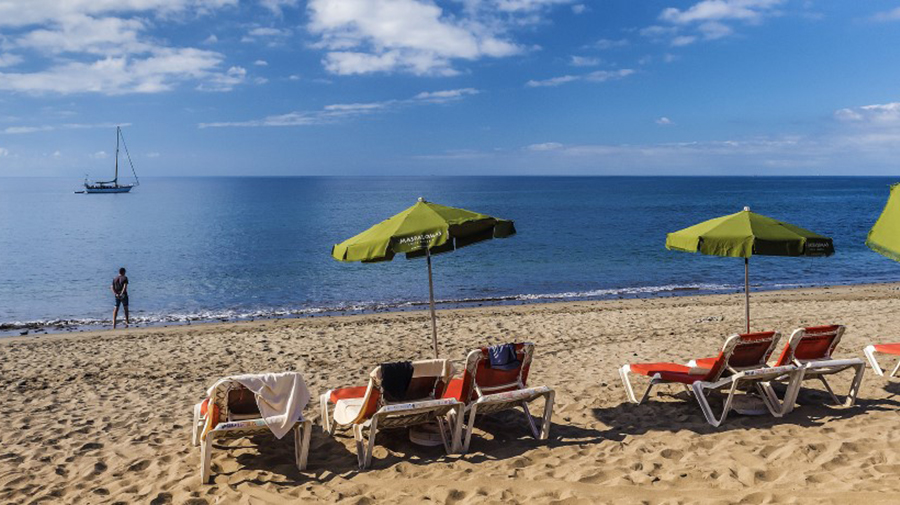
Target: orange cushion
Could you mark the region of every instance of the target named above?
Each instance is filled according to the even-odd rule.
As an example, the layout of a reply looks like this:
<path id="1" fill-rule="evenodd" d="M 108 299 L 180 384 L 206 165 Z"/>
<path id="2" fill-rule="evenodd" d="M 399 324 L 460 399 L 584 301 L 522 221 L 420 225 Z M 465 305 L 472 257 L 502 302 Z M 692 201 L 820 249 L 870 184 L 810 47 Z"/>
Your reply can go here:
<path id="1" fill-rule="evenodd" d="M 462 397 L 463 378 L 456 378 L 451 380 L 442 397 L 443 399 L 449 398 L 453 398 L 459 401 L 463 401 Z"/>
<path id="2" fill-rule="evenodd" d="M 693 375 L 686 372 L 675 372 L 661 371 L 659 373 L 661 379 L 670 382 L 677 382 L 687 384 L 692 384 L 695 382 L 705 379 L 705 375 Z"/>
<path id="3" fill-rule="evenodd" d="M 900 355 L 900 343 L 895 343 L 891 344 L 882 344 L 874 345 L 874 347 L 877 352 L 896 355 Z"/>
<path id="4" fill-rule="evenodd" d="M 703 358 L 695 360 L 696 366 L 700 368 L 705 368 L 710 369 L 714 366 L 718 359 L 717 357 L 710 357 L 706 358 Z"/>
<path id="5" fill-rule="evenodd" d="M 201 404 L 200 412 L 202 417 L 205 417 L 207 412 L 209 400 L 209 398 L 205 398 Z"/>
<path id="6" fill-rule="evenodd" d="M 673 363 L 640 363 L 629 365 L 631 371 L 642 375 L 651 376 L 663 372 L 670 372 L 688 374 L 690 370 L 690 367 Z"/>
<path id="7" fill-rule="evenodd" d="M 330 403 L 337 403 L 337 401 L 342 399 L 361 398 L 365 397 L 367 386 L 363 386 L 361 387 L 357 387 L 343 388 L 332 390 L 330 396 Z"/>

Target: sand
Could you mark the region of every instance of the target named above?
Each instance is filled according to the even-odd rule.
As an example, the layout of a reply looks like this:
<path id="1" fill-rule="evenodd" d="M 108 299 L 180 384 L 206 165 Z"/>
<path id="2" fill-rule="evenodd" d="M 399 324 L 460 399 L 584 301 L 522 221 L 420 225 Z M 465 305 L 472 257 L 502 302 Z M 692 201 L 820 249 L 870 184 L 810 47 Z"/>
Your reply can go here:
<path id="1" fill-rule="evenodd" d="M 662 387 L 647 405 L 628 405 L 616 371 L 623 363 L 644 360 L 684 360 L 715 353 L 724 337 L 742 328 L 742 298 L 738 294 L 657 299 L 567 303 L 440 311 L 439 328 L 443 354 L 460 362 L 471 347 L 504 341 L 527 340 L 537 344 L 530 385 L 549 385 L 558 391 L 550 441 L 533 441 L 520 413 L 509 412 L 479 421 L 468 455 L 447 457 L 441 449 L 412 446 L 403 430 L 380 436 L 372 469 L 359 473 L 351 435 L 327 436 L 315 426 L 307 471 L 300 473 L 293 465 L 291 437 L 279 441 L 263 436 L 223 443 L 213 451 L 213 484 L 199 485 L 199 449 L 189 445 L 191 409 L 215 378 L 235 373 L 286 370 L 302 371 L 314 395 L 332 387 L 362 384 L 367 371 L 381 361 L 430 357 L 427 312 L 134 329 L 83 334 L 0 339 L 0 503 L 282 503 L 303 500 L 350 503 L 686 503 L 897 503 L 900 498 L 899 380 L 891 383 L 867 371 L 857 408 L 827 407 L 820 386 L 810 384 L 799 397 L 800 406 L 786 418 L 733 416 L 718 430 L 706 424 L 696 403 L 675 387 Z M 873 341 L 899 341 L 900 286 L 878 285 L 761 293 L 753 296 L 754 328 L 790 331 L 796 327 L 834 322 L 849 326 L 838 357 L 862 357 L 862 348 Z M 849 386 L 850 372 L 833 380 L 840 392 Z M 318 424 L 318 411 L 311 403 L 306 412 Z"/>

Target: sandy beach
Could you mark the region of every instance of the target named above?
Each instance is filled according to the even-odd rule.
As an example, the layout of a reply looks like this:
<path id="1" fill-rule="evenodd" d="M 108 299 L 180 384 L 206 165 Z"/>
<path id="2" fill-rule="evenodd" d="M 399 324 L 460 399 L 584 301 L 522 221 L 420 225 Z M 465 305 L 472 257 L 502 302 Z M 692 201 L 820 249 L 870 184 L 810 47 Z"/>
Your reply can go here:
<path id="1" fill-rule="evenodd" d="M 718 430 L 707 424 L 695 402 L 677 387 L 662 387 L 647 405 L 628 405 L 616 369 L 627 361 L 681 361 L 716 353 L 724 337 L 742 329 L 742 294 L 705 296 L 512 306 L 440 311 L 439 326 L 442 354 L 460 364 L 469 349 L 489 343 L 529 340 L 537 345 L 530 385 L 550 385 L 558 392 L 549 442 L 532 441 L 520 413 L 510 412 L 480 421 L 468 454 L 447 457 L 441 449 L 413 446 L 402 431 L 380 436 L 372 469 L 359 473 L 351 434 L 329 438 L 316 426 L 305 473 L 293 467 L 291 438 L 258 437 L 234 441 L 213 452 L 213 484 L 199 485 L 199 450 L 189 444 L 191 409 L 214 379 L 234 373 L 301 370 L 314 396 L 332 387 L 362 384 L 368 371 L 380 362 L 430 357 L 428 312 L 420 312 L 136 329 L 79 334 L 0 339 L 0 419 L 0 503 L 280 503 L 305 500 L 362 504 L 375 502 L 502 503 L 897 503 L 900 441 L 895 429 L 900 411 L 900 382 L 889 383 L 867 370 L 857 407 L 850 409 L 825 406 L 826 395 L 815 384 L 802 391 L 797 409 L 785 418 L 733 416 Z M 766 292 L 753 295 L 753 329 L 777 329 L 786 334 L 800 326 L 839 322 L 849 327 L 836 356 L 860 358 L 867 343 L 899 340 L 900 285 L 873 285 Z M 849 372 L 832 381 L 842 391 L 849 385 Z M 305 412 L 318 424 L 318 412 L 312 403 Z"/>

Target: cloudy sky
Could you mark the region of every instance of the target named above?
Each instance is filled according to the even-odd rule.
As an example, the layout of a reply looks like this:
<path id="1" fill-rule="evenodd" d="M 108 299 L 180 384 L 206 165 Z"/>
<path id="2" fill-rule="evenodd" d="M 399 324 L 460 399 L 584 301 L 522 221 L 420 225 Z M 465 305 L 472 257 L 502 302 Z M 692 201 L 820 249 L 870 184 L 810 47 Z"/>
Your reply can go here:
<path id="1" fill-rule="evenodd" d="M 114 125 L 121 124 L 140 175 L 473 174 L 898 174 L 900 161 L 900 1 L 737 0 L 0 0 L 0 176 L 81 176 L 108 173 L 115 148 Z"/>

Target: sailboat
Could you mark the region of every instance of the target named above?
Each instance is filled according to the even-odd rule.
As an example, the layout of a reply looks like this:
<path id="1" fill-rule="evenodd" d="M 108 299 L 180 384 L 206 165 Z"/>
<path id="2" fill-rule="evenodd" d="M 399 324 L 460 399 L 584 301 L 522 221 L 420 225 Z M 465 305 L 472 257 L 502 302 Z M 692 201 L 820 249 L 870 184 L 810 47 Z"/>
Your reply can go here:
<path id="1" fill-rule="evenodd" d="M 135 171 L 120 127 L 117 126 L 116 156 L 115 167 L 115 176 L 113 180 L 109 181 L 101 181 L 89 182 L 85 178 L 84 187 L 84 193 L 92 194 L 99 193 L 127 193 L 134 187 L 140 184 Z M 135 179 L 135 184 L 118 184 L 118 178 L 120 142 L 125 151 L 128 161 Z"/>

